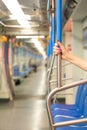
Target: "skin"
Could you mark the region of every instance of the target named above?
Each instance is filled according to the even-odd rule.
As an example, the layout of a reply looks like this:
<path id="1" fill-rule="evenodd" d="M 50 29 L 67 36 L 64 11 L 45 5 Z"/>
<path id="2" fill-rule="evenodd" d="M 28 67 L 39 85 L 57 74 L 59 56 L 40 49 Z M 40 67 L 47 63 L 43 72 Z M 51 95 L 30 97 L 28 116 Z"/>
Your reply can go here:
<path id="1" fill-rule="evenodd" d="M 73 64 L 77 66 L 84 70 L 87 71 L 87 60 L 82 59 L 78 57 L 73 54 L 70 53 L 67 50 L 59 41 L 56 41 L 56 43 L 54 47 L 54 54 L 57 55 L 61 53 L 61 55 L 63 60 L 69 61 L 68 62 L 71 62 Z M 60 46 L 58 47 L 58 46 Z M 61 47 L 59 48 L 59 47 Z"/>

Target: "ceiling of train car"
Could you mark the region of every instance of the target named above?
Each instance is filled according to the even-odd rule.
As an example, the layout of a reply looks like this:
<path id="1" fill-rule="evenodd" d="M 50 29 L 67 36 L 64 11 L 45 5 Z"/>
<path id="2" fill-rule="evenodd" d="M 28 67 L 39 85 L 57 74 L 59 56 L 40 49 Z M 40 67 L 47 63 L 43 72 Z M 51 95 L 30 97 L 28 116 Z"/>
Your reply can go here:
<path id="1" fill-rule="evenodd" d="M 49 25 L 47 17 L 47 0 L 5 0 L 0 0 L 0 32 L 1 34 L 12 35 L 31 35 L 29 36 L 34 35 L 40 35 L 38 36 L 42 35 L 47 36 L 49 33 Z M 15 7 L 15 1 L 16 1 L 17 4 L 17 1 L 18 1 L 19 6 L 20 6 L 19 12 L 18 9 L 17 7 L 18 5 Z M 62 7 L 64 7 L 65 3 L 69 0 L 63 0 L 62 3 Z M 32 44 L 33 48 L 35 48 L 35 46 L 36 45 Z M 23 21 L 24 22 L 26 21 L 25 25 L 23 25 Z M 12 13 L 13 13 L 14 13 L 14 17 L 12 17 Z M 23 15 L 19 15 L 18 16 L 18 11 L 19 13 Z M 28 24 L 30 26 L 24 26 Z M 9 5 L 8 3 L 10 1 Z M 7 7 L 11 6 L 10 7 L 10 8 Z M 21 23 L 22 25 L 19 24 Z M 10 11 L 12 10 L 12 12 Z M 25 14 L 25 18 L 24 16 Z M 87 0 L 86 1 L 87 3 Z M 21 11 L 20 10 L 21 8 Z M 26 42 L 27 44 L 27 41 Z"/>
<path id="2" fill-rule="evenodd" d="M 14 35 L 48 35 L 49 31 L 49 25 L 47 17 L 47 0 L 18 0 L 18 2 L 23 12 L 26 16 L 28 18 L 28 22 L 30 26 L 25 29 L 24 27 L 21 27 L 16 19 L 17 18 L 12 18 L 11 15 L 11 11 L 9 10 L 4 2 L 9 1 L 7 0 L 0 0 L 0 23 L 1 29 L 0 27 L 0 32 L 3 33 L 5 32 L 5 34 Z M 14 1 L 16 0 L 8 0 L 10 1 L 10 5 L 16 13 L 18 15 L 16 7 L 14 5 Z M 63 7 L 64 5 L 66 1 L 67 0 L 63 0 Z M 20 18 L 23 19 L 23 18 L 24 17 Z"/>
<path id="3" fill-rule="evenodd" d="M 27 35 L 31 34 L 29 35 L 43 34 L 47 35 L 49 30 L 48 27 L 47 12 L 47 0 L 18 0 L 18 2 L 20 5 L 23 12 L 26 16 L 28 18 L 28 22 L 30 26 L 29 28 L 28 26 L 26 30 L 22 30 L 25 28 L 21 27 L 20 26 L 16 19 L 14 18 L 10 18 L 11 14 L 11 13 L 3 2 L 3 1 L 7 1 L 5 0 L 0 0 L 0 24 L 4 26 L 6 30 L 6 31 L 8 34 L 12 34 L 12 33 L 16 35 L 17 34 L 21 34 L 19 35 L 23 34 Z M 14 7 L 14 4 L 13 0 L 10 0 L 10 7 L 11 5 L 13 9 L 13 11 L 14 9 L 16 13 L 16 7 Z M 12 3 L 13 3 L 12 6 L 11 3 Z"/>

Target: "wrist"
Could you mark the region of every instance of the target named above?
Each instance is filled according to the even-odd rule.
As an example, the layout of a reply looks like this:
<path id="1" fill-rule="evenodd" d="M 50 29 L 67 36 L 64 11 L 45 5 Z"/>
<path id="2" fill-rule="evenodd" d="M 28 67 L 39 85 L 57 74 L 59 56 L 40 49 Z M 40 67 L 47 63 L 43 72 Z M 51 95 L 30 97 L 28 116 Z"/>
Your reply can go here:
<path id="1" fill-rule="evenodd" d="M 69 61 L 69 62 L 73 60 L 73 55 L 70 53 L 66 53 L 65 58 L 65 60 Z"/>

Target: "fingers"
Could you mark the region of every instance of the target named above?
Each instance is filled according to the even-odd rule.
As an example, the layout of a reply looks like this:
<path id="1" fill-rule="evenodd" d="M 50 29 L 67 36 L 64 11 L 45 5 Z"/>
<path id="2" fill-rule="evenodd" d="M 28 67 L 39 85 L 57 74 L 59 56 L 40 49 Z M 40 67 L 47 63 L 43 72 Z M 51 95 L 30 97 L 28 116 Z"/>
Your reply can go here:
<path id="1" fill-rule="evenodd" d="M 57 47 L 58 45 L 61 49 L 62 45 L 58 40 L 56 41 L 57 45 Z"/>
<path id="2" fill-rule="evenodd" d="M 62 44 L 57 40 L 53 49 L 54 50 L 54 54 L 58 55 L 59 54 L 62 52 L 62 48 L 63 48 Z"/>
<path id="3" fill-rule="evenodd" d="M 59 44 L 55 43 L 55 47 L 58 47 L 58 45 Z"/>
<path id="4" fill-rule="evenodd" d="M 58 40 L 55 44 L 56 47 L 61 47 L 61 44 Z"/>
<path id="5" fill-rule="evenodd" d="M 57 47 L 58 46 L 61 48 L 62 52 L 66 51 L 66 49 L 63 45 L 63 44 L 58 41 L 55 43 L 57 43 Z"/>
<path id="6" fill-rule="evenodd" d="M 62 52 L 60 47 L 59 49 L 58 46 L 54 46 L 54 54 L 56 54 L 56 55 L 61 53 Z"/>

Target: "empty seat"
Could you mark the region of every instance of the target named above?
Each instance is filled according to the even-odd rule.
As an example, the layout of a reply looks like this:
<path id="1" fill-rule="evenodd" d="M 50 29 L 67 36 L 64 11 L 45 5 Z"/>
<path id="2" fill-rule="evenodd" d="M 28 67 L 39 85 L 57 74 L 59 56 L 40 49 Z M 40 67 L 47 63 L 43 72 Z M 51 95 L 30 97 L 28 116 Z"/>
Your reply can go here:
<path id="1" fill-rule="evenodd" d="M 13 68 L 13 75 L 15 76 L 19 76 L 20 74 L 19 70 L 19 66 L 17 65 L 16 64 Z"/>
<path id="2" fill-rule="evenodd" d="M 51 108 L 52 110 L 56 110 L 60 108 L 61 109 L 77 109 L 81 96 L 82 98 L 81 94 L 83 90 L 83 88 L 85 84 L 81 84 L 78 88 L 76 95 L 76 97 L 75 104 L 64 104 L 56 103 L 51 105 Z"/>
<path id="3" fill-rule="evenodd" d="M 67 122 L 65 121 L 69 121 L 79 119 L 87 118 L 87 96 L 86 96 L 83 106 L 83 114 L 79 117 L 74 117 L 60 116 L 56 115 L 53 119 L 54 119 L 54 123 L 66 122 L 65 123 Z M 57 130 L 87 130 L 87 123 L 79 123 L 81 124 L 69 125 L 71 126 L 66 126 L 55 128 Z"/>
<path id="4" fill-rule="evenodd" d="M 78 117 L 82 115 L 83 111 L 83 106 L 85 99 L 87 95 L 87 84 L 83 84 L 82 88 L 83 86 L 83 88 L 80 94 L 80 96 L 78 100 L 79 100 L 78 103 L 78 107 L 77 105 L 76 109 L 72 110 L 74 109 L 69 110 L 71 109 L 56 109 L 52 110 L 52 114 L 53 116 L 60 115 L 74 116 Z"/>

